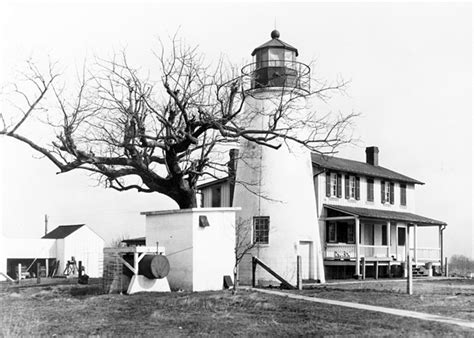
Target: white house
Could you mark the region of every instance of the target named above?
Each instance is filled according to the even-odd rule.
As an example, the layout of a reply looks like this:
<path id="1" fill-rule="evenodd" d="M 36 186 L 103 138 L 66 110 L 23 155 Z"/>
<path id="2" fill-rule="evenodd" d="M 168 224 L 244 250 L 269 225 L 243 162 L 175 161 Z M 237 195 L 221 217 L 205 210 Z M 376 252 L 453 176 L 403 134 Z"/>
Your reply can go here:
<path id="1" fill-rule="evenodd" d="M 283 147 L 277 150 L 247 142 L 242 140 L 238 153 L 234 150 L 230 153 L 229 176 L 200 185 L 202 207 L 242 207 L 237 215 L 251 227 L 248 236 L 256 245 L 239 267 L 239 278 L 241 282 L 251 282 L 251 255 L 256 256 L 289 282 L 295 285 L 297 274 L 296 256 L 302 256 L 302 279 L 325 281 L 326 278 L 342 278 L 369 274 L 394 275 L 401 274 L 409 252 L 415 265 L 419 266 L 427 262 L 437 265 L 442 264 L 442 233 L 447 223 L 415 214 L 415 185 L 424 183 L 379 165 L 377 147 L 367 147 L 365 162 L 326 156 L 310 152 L 297 146 Z M 307 66 L 296 62 L 297 49 L 280 40 L 278 32 L 273 31 L 271 40 L 254 50 L 255 62 L 249 72 L 252 79 L 249 97 L 245 101 L 250 127 L 268 123 L 265 112 L 274 108 L 274 100 L 299 90 L 305 91 Z M 276 280 L 265 271 L 257 268 L 256 279 L 258 283 L 272 283 Z M 420 247 L 421 237 L 436 236 L 436 245 L 429 247 Z M 294 115 L 305 111 L 306 103 L 302 100 L 293 100 Z"/>
<path id="2" fill-rule="evenodd" d="M 16 278 L 16 271 L 19 263 L 36 273 L 36 264 L 40 263 L 42 267 L 46 267 L 48 273 L 55 271 L 56 276 L 62 275 L 67 265 L 67 261 L 74 257 L 77 262 L 81 261 L 85 269 L 85 273 L 91 277 L 98 277 L 102 276 L 102 262 L 103 256 L 104 240 L 87 226 L 84 224 L 76 225 L 63 225 L 59 226 L 39 239 L 11 238 L 7 238 L 2 235 L 0 245 L 0 272 L 6 274 L 12 278 Z M 6 280 L 5 276 L 0 274 L 0 280 Z"/>

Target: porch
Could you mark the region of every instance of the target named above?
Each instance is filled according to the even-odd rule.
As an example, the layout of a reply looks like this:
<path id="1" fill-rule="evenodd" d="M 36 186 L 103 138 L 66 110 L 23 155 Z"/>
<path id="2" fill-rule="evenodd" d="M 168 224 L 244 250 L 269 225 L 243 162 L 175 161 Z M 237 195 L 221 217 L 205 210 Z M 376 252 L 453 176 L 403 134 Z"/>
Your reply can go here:
<path id="1" fill-rule="evenodd" d="M 419 267 L 426 265 L 443 267 L 443 231 L 446 226 L 445 223 L 414 214 L 384 210 L 380 210 L 342 206 L 324 205 L 326 217 L 324 217 L 326 238 L 323 248 L 324 264 L 327 270 L 343 266 L 351 267 L 347 271 L 357 276 L 365 275 L 366 266 L 375 270 L 375 275 L 378 275 L 379 267 L 388 267 L 383 269 L 390 278 L 393 272 L 406 274 L 404 267 L 409 259 L 412 265 Z M 418 235 L 420 228 L 432 227 L 437 233 L 437 242 L 432 246 L 420 246 Z"/>
<path id="2" fill-rule="evenodd" d="M 367 260 L 365 261 L 391 259 L 395 264 L 406 261 L 405 254 L 405 248 L 397 246 L 395 254 L 391 253 L 391 246 L 387 245 L 371 245 L 359 244 L 359 252 L 360 258 L 364 258 Z M 325 243 L 324 258 L 327 261 L 355 261 L 357 256 L 357 245 L 353 244 L 339 243 Z M 412 262 L 416 265 L 420 265 L 429 262 L 440 265 L 441 261 L 441 247 L 417 247 L 415 248 L 410 248 L 410 257 L 412 257 Z"/>

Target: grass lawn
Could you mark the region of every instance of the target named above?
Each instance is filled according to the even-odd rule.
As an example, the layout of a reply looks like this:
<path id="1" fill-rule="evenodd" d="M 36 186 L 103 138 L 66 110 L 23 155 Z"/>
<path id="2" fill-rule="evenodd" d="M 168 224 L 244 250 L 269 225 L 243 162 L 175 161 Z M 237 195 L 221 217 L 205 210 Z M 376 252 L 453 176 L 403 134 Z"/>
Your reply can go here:
<path id="1" fill-rule="evenodd" d="M 240 291 L 236 296 L 227 291 L 194 293 L 181 292 L 177 293 L 144 293 L 127 296 L 123 295 L 101 295 L 98 286 L 56 285 L 57 286 L 33 287 L 0 292 L 0 335 L 6 336 L 31 334 L 38 335 L 155 335 L 163 336 L 190 335 L 267 335 L 275 336 L 302 335 L 434 335 L 438 336 L 455 335 L 465 336 L 474 335 L 473 331 L 456 326 L 387 315 L 373 312 L 362 311 L 341 307 L 318 304 L 258 293 L 253 291 Z M 345 298 L 345 292 L 351 295 L 364 293 L 356 290 L 333 290 L 334 299 Z M 329 297 L 329 290 L 318 289 L 318 297 L 322 293 Z M 379 291 L 376 295 L 383 298 L 385 293 Z M 316 294 L 316 289 L 303 292 Z"/>
<path id="2" fill-rule="evenodd" d="M 397 281 L 384 279 L 377 281 L 370 280 L 365 283 L 346 283 L 328 284 L 296 292 L 304 295 L 374 305 L 423 312 L 469 320 L 474 322 L 474 279 L 429 279 L 419 280 L 415 279 L 413 285 L 413 295 L 411 296 L 406 293 L 406 280 L 401 280 Z"/>

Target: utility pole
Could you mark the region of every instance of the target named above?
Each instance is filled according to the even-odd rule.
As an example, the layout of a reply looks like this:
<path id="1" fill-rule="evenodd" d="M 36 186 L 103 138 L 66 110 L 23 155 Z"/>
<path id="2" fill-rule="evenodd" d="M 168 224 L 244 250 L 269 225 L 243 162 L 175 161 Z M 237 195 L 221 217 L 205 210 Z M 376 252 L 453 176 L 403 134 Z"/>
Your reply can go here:
<path id="1" fill-rule="evenodd" d="M 44 221 L 45 225 L 45 230 L 44 228 L 45 232 L 45 236 L 48 232 L 48 216 L 46 213 L 45 215 Z"/>

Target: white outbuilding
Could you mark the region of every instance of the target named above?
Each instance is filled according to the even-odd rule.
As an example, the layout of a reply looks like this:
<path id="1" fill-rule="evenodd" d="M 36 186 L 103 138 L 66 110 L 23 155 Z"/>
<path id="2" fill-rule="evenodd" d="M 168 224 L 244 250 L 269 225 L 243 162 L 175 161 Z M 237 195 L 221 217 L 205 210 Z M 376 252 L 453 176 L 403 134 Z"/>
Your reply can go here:
<path id="1" fill-rule="evenodd" d="M 102 277 L 102 269 L 104 240 L 85 224 L 76 224 L 74 225 L 61 225 L 56 228 L 39 239 L 11 238 L 7 238 L 2 235 L 0 248 L 0 281 L 5 280 L 7 275 L 11 278 L 17 278 L 18 263 L 22 265 L 22 269 L 25 274 L 38 273 L 37 268 L 37 263 L 39 263 L 47 276 L 59 276 L 64 275 L 68 262 L 74 260 L 77 264 L 80 260 L 85 269 L 85 273 L 91 277 Z"/>

